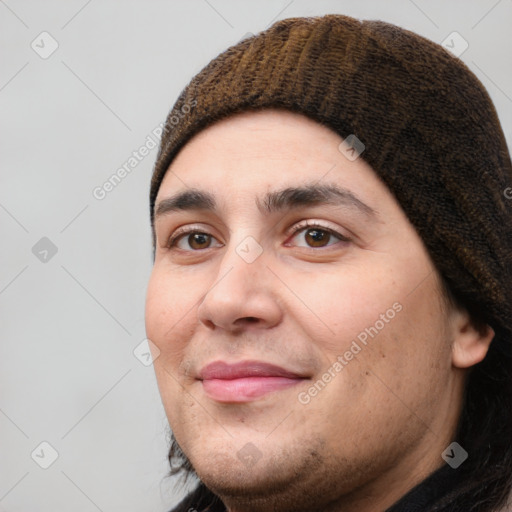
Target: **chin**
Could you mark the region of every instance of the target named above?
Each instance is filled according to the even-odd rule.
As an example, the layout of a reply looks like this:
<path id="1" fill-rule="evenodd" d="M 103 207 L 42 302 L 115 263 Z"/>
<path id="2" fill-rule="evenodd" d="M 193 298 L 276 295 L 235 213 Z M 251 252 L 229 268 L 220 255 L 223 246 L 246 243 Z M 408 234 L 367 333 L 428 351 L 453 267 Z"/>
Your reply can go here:
<path id="1" fill-rule="evenodd" d="M 207 464 L 195 468 L 200 479 L 211 491 L 226 501 L 241 505 L 254 504 L 260 500 L 267 502 L 273 498 L 286 494 L 287 490 L 294 488 L 295 472 L 288 467 L 277 467 L 267 461 L 265 464 L 261 460 L 252 467 L 248 467 L 234 463 L 232 458 L 227 457 L 222 465 Z"/>
<path id="2" fill-rule="evenodd" d="M 214 447 L 210 444 L 195 449 L 189 457 L 198 476 L 207 487 L 222 498 L 245 499 L 249 497 L 253 500 L 262 499 L 268 500 L 272 496 L 283 496 L 292 489 L 300 487 L 309 481 L 316 474 L 322 473 L 325 466 L 325 462 L 320 445 L 310 446 L 304 451 L 305 444 L 299 443 L 294 447 L 285 447 L 282 439 L 268 440 L 264 435 L 256 448 L 257 439 L 253 442 L 237 436 L 228 443 L 224 437 L 220 446 Z"/>

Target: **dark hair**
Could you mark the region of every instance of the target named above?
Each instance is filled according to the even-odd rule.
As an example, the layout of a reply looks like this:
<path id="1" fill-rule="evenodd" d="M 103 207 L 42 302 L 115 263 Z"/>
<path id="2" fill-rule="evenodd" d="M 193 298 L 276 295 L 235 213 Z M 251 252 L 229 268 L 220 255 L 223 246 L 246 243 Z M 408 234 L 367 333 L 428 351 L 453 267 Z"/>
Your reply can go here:
<path id="1" fill-rule="evenodd" d="M 461 473 L 458 486 L 449 496 L 437 503 L 433 509 L 437 512 L 455 510 L 471 512 L 493 512 L 498 511 L 507 504 L 512 484 L 512 345 L 509 332 L 498 326 L 489 324 L 495 331 L 495 336 L 483 361 L 470 368 L 465 388 L 462 410 L 455 439 L 469 454 L 468 459 L 458 469 Z M 443 279 L 443 294 L 450 306 L 466 309 L 470 315 L 476 329 L 483 334 L 487 329 L 487 323 L 481 312 L 480 306 L 462 299 L 453 291 L 453 287 Z"/>
<path id="2" fill-rule="evenodd" d="M 507 502 L 512 483 L 512 347 L 507 333 L 491 325 L 496 332 L 485 359 L 470 369 L 465 388 L 462 408 L 455 439 L 469 454 L 468 459 L 454 471 L 460 472 L 456 487 L 447 495 L 439 499 L 427 512 L 498 512 Z M 182 450 L 171 431 L 168 457 L 170 468 L 167 477 L 179 475 L 183 476 L 177 484 L 184 484 L 191 478 L 198 478 L 191 463 Z M 465 303 L 455 294 L 447 281 L 441 278 L 441 297 L 447 307 L 454 307 L 467 310 L 475 327 L 481 334 L 487 330 L 488 324 L 482 316 L 478 305 Z M 217 502 L 218 498 L 203 485 L 199 495 L 202 501 Z"/>

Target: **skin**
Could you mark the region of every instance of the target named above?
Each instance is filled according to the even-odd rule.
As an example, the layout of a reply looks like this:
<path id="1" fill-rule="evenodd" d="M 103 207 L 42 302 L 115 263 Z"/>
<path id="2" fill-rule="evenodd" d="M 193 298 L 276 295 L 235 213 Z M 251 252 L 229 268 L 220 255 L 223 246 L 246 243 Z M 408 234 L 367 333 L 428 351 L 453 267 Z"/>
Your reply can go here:
<path id="1" fill-rule="evenodd" d="M 448 307 L 440 291 L 440 279 L 421 239 L 386 186 L 362 157 L 350 162 L 338 148 L 342 139 L 331 130 L 299 114 L 274 109 L 237 114 L 207 127 L 184 146 L 164 177 L 156 202 L 191 187 L 214 193 L 219 211 L 175 211 L 156 217 L 156 252 L 146 300 L 146 330 L 157 356 L 154 366 L 163 404 L 174 435 L 202 481 L 223 500 L 230 512 L 305 511 L 381 512 L 444 463 L 440 454 L 452 441 L 460 411 L 467 369 L 484 358 L 494 333 L 490 327 L 480 335 L 464 309 Z M 270 393 L 248 403 L 220 403 L 206 395 L 198 375 L 202 367 L 215 360 L 231 361 L 262 360 L 299 372 L 307 377 L 295 386 Z M 320 204 L 262 215 L 255 201 L 269 191 L 310 182 L 343 186 L 377 213 L 369 217 L 349 207 Z M 307 404 L 298 401 L 350 347 L 355 338 L 397 303 L 402 307 L 363 347 Z M 323 242 L 318 244 L 307 226 L 293 235 L 286 230 L 312 220 L 348 238 L 348 242 L 321 231 Z M 170 236 L 181 226 L 212 235 L 197 242 L 185 235 L 173 249 L 166 247 Z M 253 237 L 264 251 L 250 264 L 235 249 L 248 237 Z M 245 463 L 237 454 L 249 442 L 257 462 Z"/>

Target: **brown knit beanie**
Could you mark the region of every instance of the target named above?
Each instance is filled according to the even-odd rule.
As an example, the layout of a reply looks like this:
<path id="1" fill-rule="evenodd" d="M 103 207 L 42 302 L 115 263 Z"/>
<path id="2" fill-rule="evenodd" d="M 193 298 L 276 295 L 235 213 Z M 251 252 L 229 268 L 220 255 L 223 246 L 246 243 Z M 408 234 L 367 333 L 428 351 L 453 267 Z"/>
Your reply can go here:
<path id="1" fill-rule="evenodd" d="M 344 139 L 353 134 L 365 145 L 362 157 L 388 186 L 423 240 L 436 266 L 454 296 L 474 314 L 478 314 L 500 334 L 494 345 L 511 341 L 512 328 L 512 165 L 504 136 L 492 101 L 480 81 L 463 63 L 442 47 L 414 33 L 381 21 L 361 21 L 342 15 L 327 15 L 321 17 L 291 18 L 278 21 L 268 29 L 227 49 L 200 71 L 182 92 L 167 119 L 151 183 L 150 204 L 152 224 L 155 199 L 164 175 L 180 149 L 195 134 L 214 122 L 237 112 L 267 108 L 282 108 L 303 114 L 335 131 Z M 500 350 L 510 354 L 510 348 L 501 345 Z"/>

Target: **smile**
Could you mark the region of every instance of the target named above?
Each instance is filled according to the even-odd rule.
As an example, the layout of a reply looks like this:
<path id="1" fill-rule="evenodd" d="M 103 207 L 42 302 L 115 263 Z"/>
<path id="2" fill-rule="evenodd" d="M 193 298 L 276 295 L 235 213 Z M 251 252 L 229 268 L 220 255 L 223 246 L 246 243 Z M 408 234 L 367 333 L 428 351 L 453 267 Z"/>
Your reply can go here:
<path id="1" fill-rule="evenodd" d="M 229 364 L 222 361 L 217 361 L 206 366 L 200 373 L 200 378 L 204 392 L 210 398 L 218 402 L 231 403 L 240 403 L 252 401 L 272 392 L 286 389 L 301 383 L 306 377 L 277 366 L 267 363 L 255 361 L 249 361 L 233 364 Z"/>

